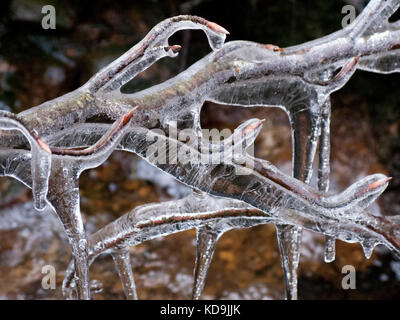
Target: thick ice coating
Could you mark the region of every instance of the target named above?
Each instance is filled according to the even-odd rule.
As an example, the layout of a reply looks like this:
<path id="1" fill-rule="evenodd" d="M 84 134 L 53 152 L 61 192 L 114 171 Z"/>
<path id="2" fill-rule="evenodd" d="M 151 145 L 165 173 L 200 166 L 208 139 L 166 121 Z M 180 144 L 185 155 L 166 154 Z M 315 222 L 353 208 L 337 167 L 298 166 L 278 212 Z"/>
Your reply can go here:
<path id="1" fill-rule="evenodd" d="M 114 150 L 120 149 L 137 154 L 150 163 L 195 190 L 202 191 L 207 200 L 204 208 L 186 207 L 188 199 L 173 203 L 168 212 L 158 205 L 153 205 L 156 212 L 141 209 L 126 215 L 131 221 L 118 220 L 99 233 L 111 238 L 129 238 L 128 244 L 190 228 L 197 228 L 199 246 L 195 271 L 196 279 L 192 297 L 199 298 L 216 243 L 221 233 L 230 228 L 248 227 L 254 224 L 271 222 L 276 224 L 286 283 L 286 298 L 297 298 L 297 268 L 302 227 L 327 236 L 326 261 L 334 260 L 334 239 L 361 242 L 368 257 L 379 242 L 397 253 L 399 248 L 398 220 L 374 217 L 365 210 L 387 186 L 387 177 L 374 175 L 362 179 L 339 195 L 329 195 L 329 160 L 330 94 L 344 86 L 357 69 L 382 73 L 399 72 L 400 22 L 389 23 L 388 18 L 399 8 L 400 0 L 372 0 L 351 25 L 326 37 L 288 48 L 245 41 L 224 42 L 228 32 L 219 25 L 199 17 L 180 16 L 167 19 L 153 28 L 143 40 L 96 74 L 83 86 L 68 94 L 15 115 L 2 113 L 0 121 L 3 130 L 0 134 L 0 174 L 16 177 L 32 188 L 36 207 L 42 210 L 47 203 L 56 211 L 63 223 L 70 241 L 75 262 L 72 274 L 76 276 L 78 298 L 89 299 L 88 256 L 93 257 L 92 240 L 88 243 L 79 208 L 79 176 L 82 171 L 102 164 Z M 244 123 L 228 141 L 240 140 L 239 150 L 235 150 L 228 144 L 211 144 L 201 137 L 200 112 L 205 101 L 244 107 L 262 106 L 283 108 L 287 113 L 291 124 L 293 147 L 293 176 L 285 175 L 267 161 L 252 157 L 245 152 L 254 141 L 261 124 L 256 118 Z M 206 33 L 212 52 L 176 77 L 145 90 L 131 94 L 123 94 L 119 88 L 163 57 L 175 57 L 179 52 L 179 46 L 168 43 L 168 37 L 181 29 L 199 29 Z M 129 298 L 136 298 L 133 276 L 129 271 L 126 249 L 122 247 L 112 253 L 124 283 L 124 291 Z M 308 186 L 318 143 L 319 182 L 317 191 Z M 240 210 L 255 210 L 257 216 L 224 216 L 232 203 L 241 206 Z M 179 133 L 192 129 L 196 138 L 188 144 L 171 135 L 173 126 Z M 220 163 L 200 161 L 199 145 L 205 146 L 214 160 L 223 159 Z M 183 156 L 175 163 L 159 163 L 160 155 L 168 158 L 173 152 Z M 223 203 L 224 217 L 209 216 L 216 211 L 214 203 Z M 152 152 L 156 140 L 164 146 L 156 153 Z M 241 151 L 233 157 L 223 157 L 226 151 Z M 94 118 L 101 119 L 101 123 L 90 123 Z M 151 224 L 164 219 L 167 223 Z M 175 217 L 184 219 L 170 223 Z"/>

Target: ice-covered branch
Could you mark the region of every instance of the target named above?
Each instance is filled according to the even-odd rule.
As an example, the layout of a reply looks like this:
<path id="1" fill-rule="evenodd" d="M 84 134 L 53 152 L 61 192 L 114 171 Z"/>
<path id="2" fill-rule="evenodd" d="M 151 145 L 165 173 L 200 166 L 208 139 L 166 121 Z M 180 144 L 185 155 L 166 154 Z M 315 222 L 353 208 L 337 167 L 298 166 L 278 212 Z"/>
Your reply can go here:
<path id="1" fill-rule="evenodd" d="M 64 144 L 51 148 L 51 168 L 43 161 L 39 162 L 42 176 L 38 177 L 34 167 L 36 154 L 32 151 L 32 176 L 29 171 L 29 155 L 24 136 L 15 134 L 11 137 L 2 134 L 0 140 L 3 148 L 9 148 L 10 152 L 6 151 L 2 152 L 2 174 L 15 177 L 36 190 L 40 190 L 39 202 L 37 206 L 42 209 L 47 201 L 56 211 L 63 223 L 71 244 L 76 266 L 76 274 L 78 281 L 78 298 L 88 299 L 90 297 L 88 284 L 87 251 L 87 242 L 79 206 L 79 185 L 78 180 L 82 171 L 100 165 L 114 149 L 123 135 L 126 125 L 132 117 L 132 106 L 127 106 L 122 114 L 111 120 L 117 120 L 105 135 L 93 145 L 76 145 L 73 140 L 68 146 Z M 151 30 L 145 39 L 107 67 L 99 72 L 82 87 L 64 96 L 31 109 L 18 115 L 21 123 L 25 123 L 30 128 L 35 128 L 35 134 L 51 140 L 51 134 L 58 133 L 76 123 L 84 123 L 86 118 L 103 113 L 98 108 L 100 102 L 95 93 L 112 91 L 120 86 L 161 58 L 167 56 L 175 56 L 181 47 L 174 45 L 169 47 L 168 38 L 175 32 L 182 29 L 200 29 L 204 30 L 213 49 L 219 48 L 224 41 L 227 31 L 223 28 L 202 18 L 189 16 L 179 16 L 164 21 Z M 36 188 L 37 183 L 45 183 L 44 187 Z M 41 139 L 35 139 L 36 142 L 45 146 Z M 88 147 L 83 150 L 76 150 L 75 147 Z"/>
<path id="2" fill-rule="evenodd" d="M 15 177 L 33 188 L 36 206 L 41 209 L 47 201 L 57 212 L 63 222 L 71 243 L 75 259 L 78 282 L 78 297 L 88 298 L 87 243 L 79 208 L 79 175 L 83 170 L 100 165 L 115 148 L 136 153 L 154 165 L 195 189 L 215 195 L 244 201 L 277 221 L 280 245 L 289 285 L 288 298 L 296 298 L 295 286 L 298 251 L 291 251 L 287 244 L 300 244 L 301 226 L 336 238 L 371 243 L 383 243 L 396 251 L 398 247 L 398 238 L 377 218 L 364 219 L 363 209 L 383 191 L 388 183 L 382 175 L 368 177 L 348 192 L 334 197 L 327 197 L 329 166 L 329 133 L 330 111 L 329 94 L 343 87 L 357 68 L 383 73 L 397 72 L 399 68 L 400 26 L 398 22 L 390 24 L 387 19 L 399 8 L 400 0 L 372 0 L 355 21 L 344 29 L 317 40 L 287 48 L 244 41 L 236 41 L 223 44 L 227 31 L 216 24 L 198 17 L 181 16 L 168 19 L 155 26 L 142 41 L 95 75 L 84 85 L 73 92 L 20 113 L 17 117 L 24 127 L 16 126 L 23 134 L 0 133 L 0 154 L 1 174 Z M 225 159 L 219 164 L 195 162 L 202 156 L 194 147 L 197 143 L 185 144 L 169 136 L 171 124 L 176 123 L 179 132 L 189 128 L 197 132 L 197 142 L 201 143 L 200 109 L 206 100 L 228 105 L 279 107 L 287 112 L 292 126 L 293 148 L 293 177 L 286 176 L 266 161 L 245 155 L 239 159 Z M 183 29 L 199 29 L 205 32 L 213 52 L 177 76 L 163 83 L 134 94 L 120 93 L 121 86 L 165 56 L 175 57 L 180 46 L 168 45 L 168 38 L 177 31 Z M 155 139 L 162 142 L 168 153 L 179 152 L 190 155 L 176 163 L 159 163 L 154 155 L 149 152 Z M 307 186 L 311 176 L 311 170 L 318 141 L 320 142 L 319 173 L 319 192 Z M 225 146 L 211 145 L 208 150 L 225 150 Z M 116 262 L 126 266 L 126 258 L 117 257 Z M 199 239 L 209 239 L 208 234 L 199 232 Z M 40 151 L 44 160 L 35 158 L 36 149 Z M 133 107 L 137 107 L 133 118 L 129 121 Z M 9 120 L 5 120 L 4 130 L 8 130 Z M 251 169 L 242 163 L 254 163 Z M 48 145 L 52 154 L 44 153 Z M 216 157 L 221 158 L 222 153 L 216 152 Z M 95 124 L 92 119 L 102 119 Z"/>
<path id="3" fill-rule="evenodd" d="M 93 263 L 100 254 L 107 253 L 112 254 L 116 263 L 125 292 L 130 292 L 126 298 L 138 297 L 134 288 L 133 275 L 126 270 L 132 270 L 130 259 L 126 257 L 131 247 L 155 238 L 194 228 L 208 231 L 198 235 L 198 251 L 195 274 L 193 297 L 198 299 L 203 287 L 209 265 L 211 261 L 216 242 L 223 233 L 234 228 L 243 228 L 268 223 L 283 223 L 287 222 L 286 218 L 279 215 L 271 215 L 264 211 L 259 210 L 240 201 L 226 198 L 216 198 L 203 193 L 194 192 L 184 199 L 139 206 L 93 234 L 89 239 L 89 264 Z M 377 197 L 375 192 L 381 193 L 386 186 L 387 179 L 380 177 L 370 177 L 360 182 L 355 184 L 338 196 L 326 196 L 325 201 L 339 207 L 343 206 L 343 198 L 347 203 L 351 199 L 363 198 L 359 204 L 351 209 L 359 211 L 358 218 L 352 221 L 351 225 L 340 216 L 349 214 L 345 212 L 338 215 L 339 224 L 346 224 L 346 233 L 341 234 L 339 238 L 346 240 L 358 238 L 362 232 L 365 237 L 361 242 L 368 258 L 374 246 L 379 243 L 388 245 L 400 255 L 400 226 L 389 220 L 373 216 L 364 210 L 370 202 L 365 200 Z M 319 232 L 325 231 L 318 229 L 328 221 L 318 222 L 319 218 L 315 216 L 315 221 L 306 221 L 301 215 L 293 214 L 292 222 L 299 226 Z M 68 295 L 73 278 L 74 268 L 72 263 L 67 272 L 63 286 L 64 294 Z M 124 262 L 121 266 L 118 262 L 122 253 Z M 338 233 L 343 232 L 337 224 Z M 360 195 L 369 193 L 365 198 Z"/>

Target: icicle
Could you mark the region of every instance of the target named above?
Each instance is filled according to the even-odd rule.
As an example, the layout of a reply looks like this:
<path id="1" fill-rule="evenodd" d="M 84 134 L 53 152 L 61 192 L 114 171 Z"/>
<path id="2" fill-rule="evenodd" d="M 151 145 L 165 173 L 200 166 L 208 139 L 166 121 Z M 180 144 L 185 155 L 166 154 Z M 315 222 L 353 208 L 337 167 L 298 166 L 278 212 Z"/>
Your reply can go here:
<path id="1" fill-rule="evenodd" d="M 40 210 L 44 210 L 46 203 L 46 199 L 48 191 L 48 184 L 51 166 L 51 157 L 49 153 L 40 148 L 35 148 L 35 146 L 32 150 L 32 169 L 31 167 L 32 175 L 32 189 L 35 209 Z"/>
<path id="2" fill-rule="evenodd" d="M 222 234 L 222 232 L 211 229 L 207 226 L 205 226 L 196 229 L 197 246 L 196 257 L 194 272 L 194 281 L 192 295 L 192 299 L 197 300 L 199 299 L 203 290 L 207 276 L 210 265 L 213 257 L 217 242 L 219 238 Z"/>
<path id="3" fill-rule="evenodd" d="M 326 244 L 325 242 L 324 261 L 327 263 L 333 262 L 335 259 L 335 246 L 336 240 L 334 237 L 330 236 L 326 236 L 325 238 Z"/>
<path id="4" fill-rule="evenodd" d="M 362 245 L 364 253 L 366 259 L 370 259 L 372 255 L 374 247 L 374 246 L 362 244 L 364 245 Z"/>
<path id="5" fill-rule="evenodd" d="M 299 233 L 299 228 L 293 226 L 287 225 L 281 225 L 277 224 L 276 226 L 282 266 L 283 267 L 285 282 L 285 295 L 287 300 L 297 300 L 297 269 L 300 255 L 298 243 Z"/>
<path id="6" fill-rule="evenodd" d="M 375 240 L 371 239 L 365 239 L 365 240 L 361 242 L 361 243 L 366 259 L 370 259 L 372 255 L 374 248 L 376 245 L 377 244 Z"/>
<path id="7" fill-rule="evenodd" d="M 17 130 L 23 133 L 23 134 L 27 139 L 31 147 L 31 163 L 32 185 L 32 189 L 35 208 L 40 211 L 44 210 L 46 203 L 46 198 L 48 190 L 48 183 L 51 165 L 51 152 L 48 146 L 40 138 L 36 132 L 29 130 L 18 116 L 8 112 L 0 111 L 0 128 L 4 130 Z"/>
<path id="8" fill-rule="evenodd" d="M 130 259 L 129 249 L 122 249 L 115 251 L 111 254 L 122 283 L 124 293 L 127 300 L 137 300 L 138 298 L 136 290 L 136 287 L 133 275 L 132 267 Z"/>

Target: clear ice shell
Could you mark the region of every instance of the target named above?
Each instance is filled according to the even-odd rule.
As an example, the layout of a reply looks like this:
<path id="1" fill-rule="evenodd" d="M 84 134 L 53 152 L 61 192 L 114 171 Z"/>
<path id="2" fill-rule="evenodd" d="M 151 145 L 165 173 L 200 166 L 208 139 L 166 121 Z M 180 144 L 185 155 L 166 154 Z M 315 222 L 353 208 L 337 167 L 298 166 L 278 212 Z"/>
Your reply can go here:
<path id="1" fill-rule="evenodd" d="M 31 147 L 31 163 L 32 185 L 32 189 L 35 208 L 41 212 L 46 206 L 46 198 L 48 190 L 48 183 L 51 165 L 51 156 L 49 152 L 42 147 L 29 131 L 17 117 L 7 112 L 0 111 L 0 128 L 4 130 L 18 130 L 23 134 L 28 141 Z"/>
<path id="2" fill-rule="evenodd" d="M 149 33 L 155 37 L 151 41 L 147 38 L 93 77 L 88 83 L 74 92 L 21 113 L 21 117 L 49 141 L 62 129 L 69 147 L 84 147 L 95 142 L 106 126 L 96 124 L 92 134 L 86 121 L 99 113 L 107 115 L 114 120 L 133 106 L 139 105 L 143 107 L 137 116 L 137 124 L 142 124 L 145 128 L 133 130 L 123 138 L 118 148 L 137 153 L 149 162 L 190 186 L 214 195 L 235 198 L 261 210 L 273 222 L 280 225 L 289 223 L 299 228 L 306 228 L 329 236 L 347 241 L 363 241 L 368 238 L 383 244 L 398 253 L 398 232 L 392 227 L 393 221 L 382 221 L 369 215 L 365 208 L 383 191 L 385 184 L 375 192 L 364 192 L 367 186 L 383 178 L 378 176 L 367 177 L 335 197 L 323 195 L 319 201 L 310 200 L 309 196 L 316 191 L 282 174 L 268 162 L 254 159 L 261 167 L 261 172 L 250 172 L 250 178 L 235 176 L 236 169 L 243 170 L 237 163 L 226 162 L 221 166 L 196 165 L 188 163 L 171 166 L 158 164 L 147 152 L 149 145 L 145 138 L 149 134 L 147 130 L 160 123 L 161 129 L 172 120 L 180 120 L 180 129 L 189 128 L 200 129 L 200 109 L 205 100 L 228 104 L 248 106 L 262 105 L 284 108 L 288 113 L 292 126 L 294 146 L 294 177 L 308 183 L 318 140 L 323 132 L 323 110 L 330 93 L 344 85 L 357 68 L 383 73 L 398 71 L 397 51 L 392 49 L 398 45 L 399 23 L 388 24 L 387 19 L 399 7 L 399 1 L 386 1 L 372 0 L 354 23 L 342 30 L 317 40 L 275 52 L 262 45 L 244 41 L 231 42 L 221 46 L 226 35 L 209 29 L 205 24 L 188 21 L 190 17 L 170 18 L 157 26 Z M 100 89 L 110 83 L 114 77 L 118 79 L 116 88 L 162 56 L 154 53 L 169 44 L 164 40 L 181 27 L 205 30 L 212 48 L 219 50 L 210 54 L 176 77 L 162 84 L 132 95 L 125 95 L 114 92 L 107 94 Z M 3 172 L 44 191 L 44 184 L 31 181 L 44 175 L 38 171 L 33 174 L 28 173 L 29 156 L 26 152 L 16 150 L 2 151 Z M 101 164 L 101 158 L 83 157 L 74 161 L 80 165 L 50 170 L 55 175 L 64 174 L 64 179 L 70 180 L 74 195 L 80 170 Z M 85 254 L 85 237 L 81 234 L 73 244 L 74 255 Z M 10 148 L 21 145 L 21 135 L 11 139 L 1 135 L 1 144 Z M 160 228 L 149 233 L 154 237 L 180 230 L 181 224 L 175 224 L 173 228 Z M 139 47 L 146 43 L 150 44 L 148 55 L 144 54 L 144 60 L 139 59 Z M 362 55 L 358 64 L 346 70 L 350 56 Z M 39 208 L 43 204 L 43 192 L 35 192 Z M 240 219 L 239 227 L 251 225 L 248 219 Z M 334 75 L 335 70 L 342 66 L 346 73 Z M 118 143 L 110 147 L 104 154 L 108 156 Z M 296 256 L 289 254 L 286 259 L 296 262 Z M 80 287 L 88 280 L 79 276 Z M 54 183 L 53 200 L 59 191 Z M 84 271 L 85 260 L 76 267 Z M 78 119 L 69 116 L 69 112 L 78 114 Z M 168 144 L 172 144 L 172 140 L 159 137 Z M 63 147 L 63 138 L 61 133 L 58 141 Z M 72 209 L 79 205 L 79 201 L 73 201 Z M 228 219 L 224 223 L 230 225 L 234 222 Z M 327 60 L 322 64 L 320 59 L 326 56 Z M 292 244 L 282 237 L 284 244 Z M 78 226 L 82 223 L 78 220 L 73 222 Z M 175 148 L 184 148 L 178 144 Z"/>

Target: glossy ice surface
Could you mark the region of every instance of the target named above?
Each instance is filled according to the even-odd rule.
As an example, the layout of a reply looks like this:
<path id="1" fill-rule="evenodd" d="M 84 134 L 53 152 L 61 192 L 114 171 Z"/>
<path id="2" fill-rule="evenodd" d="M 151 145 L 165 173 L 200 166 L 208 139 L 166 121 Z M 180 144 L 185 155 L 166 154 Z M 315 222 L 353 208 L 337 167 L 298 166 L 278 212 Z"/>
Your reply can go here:
<path id="1" fill-rule="evenodd" d="M 383 244 L 396 254 L 400 252 L 400 238 L 398 218 L 389 219 L 372 215 L 366 210 L 388 185 L 388 178 L 381 174 L 367 176 L 336 195 L 328 195 L 329 160 L 330 94 L 342 88 L 357 69 L 381 73 L 398 72 L 398 63 L 400 31 L 398 23 L 389 23 L 388 18 L 398 9 L 400 2 L 372 0 L 352 24 L 338 32 L 305 44 L 281 49 L 274 46 L 242 41 L 224 43 L 227 31 L 216 24 L 198 17 L 180 16 L 165 20 L 152 29 L 143 40 L 92 77 L 85 85 L 70 93 L 15 115 L 3 111 L 1 118 L 1 175 L 14 177 L 32 188 L 35 208 L 42 211 L 47 205 L 55 211 L 63 223 L 74 257 L 65 280 L 65 294 L 73 296 L 68 286 L 76 283 L 77 298 L 88 299 L 90 295 L 88 268 L 94 258 L 102 252 L 111 253 L 118 269 L 127 298 L 137 298 L 128 248 L 150 239 L 188 229 L 197 229 L 197 248 L 193 297 L 200 297 L 217 241 L 223 233 L 231 229 L 248 227 L 272 222 L 276 225 L 285 276 L 287 299 L 297 299 L 297 271 L 302 228 L 327 235 L 326 262 L 334 259 L 334 239 L 361 243 L 367 259 L 377 244 Z M 79 177 L 83 171 L 102 165 L 114 150 L 133 152 L 194 190 L 192 194 L 182 200 L 138 207 L 87 238 L 80 211 Z M 201 135 L 200 112 L 205 100 L 225 104 L 248 107 L 259 106 L 282 108 L 288 115 L 292 130 L 293 154 L 293 176 L 285 174 L 268 161 L 255 158 L 245 152 L 230 158 L 222 157 L 229 147 L 208 144 Z M 121 87 L 161 58 L 176 56 L 181 47 L 168 44 L 169 36 L 182 29 L 199 29 L 204 31 L 213 52 L 208 55 L 177 76 L 163 83 L 133 94 L 121 94 Z M 261 120 L 252 119 L 237 128 L 238 138 L 244 150 L 251 146 L 261 127 Z M 197 139 L 184 143 L 172 137 L 170 129 L 175 122 L 179 131 L 191 129 Z M 319 142 L 319 163 L 318 191 L 310 187 L 311 169 Z M 213 156 L 224 160 L 219 163 L 201 161 L 198 145 L 205 145 L 214 151 Z M 177 162 L 159 162 L 168 151 L 182 155 Z M 152 152 L 154 140 L 166 147 Z M 102 120 L 95 123 L 90 121 L 95 117 Z"/>

